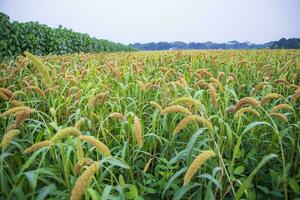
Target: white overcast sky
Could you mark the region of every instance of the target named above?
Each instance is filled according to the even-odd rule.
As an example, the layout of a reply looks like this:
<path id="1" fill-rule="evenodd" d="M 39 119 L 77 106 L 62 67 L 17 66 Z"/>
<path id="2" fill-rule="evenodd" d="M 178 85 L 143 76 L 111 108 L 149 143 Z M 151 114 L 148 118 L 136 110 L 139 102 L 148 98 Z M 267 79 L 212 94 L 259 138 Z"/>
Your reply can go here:
<path id="1" fill-rule="evenodd" d="M 300 37 L 300 0 L 0 0 L 0 11 L 10 16 L 11 20 L 22 21 L 36 21 L 54 27 L 61 25 L 79 32 L 87 33 L 92 36 L 123 43 L 168 41 L 201 42 L 209 41 L 222 42 L 233 40 L 261 43 L 279 39 L 283 37 Z"/>

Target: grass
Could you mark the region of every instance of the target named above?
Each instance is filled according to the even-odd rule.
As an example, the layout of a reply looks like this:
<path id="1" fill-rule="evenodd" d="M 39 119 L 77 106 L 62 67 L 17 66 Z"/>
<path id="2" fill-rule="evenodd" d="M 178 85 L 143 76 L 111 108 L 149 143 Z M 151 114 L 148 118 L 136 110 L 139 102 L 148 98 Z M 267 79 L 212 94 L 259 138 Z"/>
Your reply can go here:
<path id="1" fill-rule="evenodd" d="M 241 51 L 175 51 L 116 53 L 53 55 L 38 58 L 28 53 L 29 58 L 23 57 L 2 62 L 0 70 L 0 126 L 2 143 L 1 148 L 0 173 L 0 199 L 121 199 L 287 199 L 293 199 L 300 196 L 300 119 L 300 50 L 261 50 Z M 209 151 L 209 156 L 203 156 Z"/>

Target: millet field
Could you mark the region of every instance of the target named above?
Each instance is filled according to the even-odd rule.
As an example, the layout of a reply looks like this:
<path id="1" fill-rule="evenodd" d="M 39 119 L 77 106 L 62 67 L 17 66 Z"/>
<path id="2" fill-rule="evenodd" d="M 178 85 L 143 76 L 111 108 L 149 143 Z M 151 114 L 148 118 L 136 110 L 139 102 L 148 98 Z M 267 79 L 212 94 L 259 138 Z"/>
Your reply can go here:
<path id="1" fill-rule="evenodd" d="M 87 200 L 130 199 L 128 200 L 177 199 L 298 199 L 300 195 L 300 50 L 234 50 L 216 51 L 171 51 L 96 53 L 79 53 L 62 55 L 36 56 L 28 52 L 14 59 L 2 61 L 0 69 L 0 199 L 56 199 Z"/>

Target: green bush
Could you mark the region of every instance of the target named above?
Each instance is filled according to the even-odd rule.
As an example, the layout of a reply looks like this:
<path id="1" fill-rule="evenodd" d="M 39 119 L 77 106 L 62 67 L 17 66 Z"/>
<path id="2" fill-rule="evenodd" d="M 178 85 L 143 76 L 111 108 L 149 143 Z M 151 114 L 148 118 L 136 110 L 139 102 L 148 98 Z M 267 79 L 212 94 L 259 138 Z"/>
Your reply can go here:
<path id="1" fill-rule="evenodd" d="M 21 54 L 25 51 L 29 51 L 37 55 L 44 55 L 52 53 L 55 54 L 61 54 L 81 52 L 102 52 L 129 51 L 133 51 L 134 48 L 118 43 L 114 43 L 107 40 L 93 38 L 86 34 L 78 33 L 61 27 L 55 28 L 51 28 L 45 25 L 40 24 L 37 22 L 28 22 L 24 23 L 16 22 L 10 22 L 10 17 L 3 13 L 0 13 L 0 59 L 9 56 L 16 56 Z"/>

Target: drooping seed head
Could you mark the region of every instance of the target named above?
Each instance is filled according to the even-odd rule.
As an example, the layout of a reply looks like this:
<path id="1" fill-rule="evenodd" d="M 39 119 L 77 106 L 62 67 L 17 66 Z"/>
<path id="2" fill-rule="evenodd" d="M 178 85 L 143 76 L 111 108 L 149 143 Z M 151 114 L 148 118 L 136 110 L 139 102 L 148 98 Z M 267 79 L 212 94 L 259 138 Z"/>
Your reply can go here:
<path id="1" fill-rule="evenodd" d="M 79 139 L 85 141 L 89 143 L 95 147 L 96 147 L 96 149 L 100 151 L 101 154 L 105 157 L 107 157 L 111 155 L 109 148 L 102 142 L 98 140 L 91 136 L 81 135 L 80 134 Z"/>
<path id="2" fill-rule="evenodd" d="M 161 113 L 163 110 L 163 109 L 158 103 L 154 101 L 150 101 L 150 104 L 160 111 Z"/>
<path id="3" fill-rule="evenodd" d="M 268 82 L 264 81 L 259 83 L 251 90 L 250 94 L 253 95 L 255 95 L 257 92 L 259 90 L 265 86 L 268 85 Z"/>
<path id="4" fill-rule="evenodd" d="M 242 108 L 235 113 L 235 117 L 238 118 L 245 113 L 251 113 L 259 117 L 260 116 L 259 112 L 254 109 L 250 107 L 246 107 Z"/>
<path id="5" fill-rule="evenodd" d="M 95 161 L 90 158 L 84 158 L 84 161 L 82 165 L 79 164 L 79 160 L 75 165 L 74 168 L 74 174 L 77 175 L 80 173 L 80 170 L 82 166 L 89 166 L 95 162 Z"/>
<path id="6" fill-rule="evenodd" d="M 276 93 L 270 93 L 268 94 L 261 99 L 261 105 L 264 105 L 273 99 L 277 99 L 282 98 L 284 97 L 280 94 Z"/>
<path id="7" fill-rule="evenodd" d="M 259 101 L 252 97 L 245 97 L 241 99 L 237 102 L 236 107 L 236 111 L 237 111 L 242 108 L 242 107 L 246 105 L 250 105 L 254 107 L 256 107 L 260 106 L 260 101 Z"/>
<path id="8" fill-rule="evenodd" d="M 167 107 L 163 110 L 162 109 L 161 115 L 163 115 L 171 113 L 183 113 L 187 115 L 191 115 L 191 112 L 186 108 L 182 106 L 178 105 L 175 105 Z"/>
<path id="9" fill-rule="evenodd" d="M 288 123 L 288 118 L 286 117 L 287 116 L 281 113 L 279 113 L 273 112 L 268 114 L 272 117 L 274 117 L 284 122 Z"/>
<path id="10" fill-rule="evenodd" d="M 32 112 L 32 109 L 24 109 L 24 110 L 17 113 L 17 115 L 15 123 L 15 127 L 18 128 L 20 125 L 22 123 L 29 117 L 31 112 Z"/>
<path id="11" fill-rule="evenodd" d="M 290 87 L 290 83 L 285 79 L 276 79 L 276 81 L 275 79 L 273 83 L 280 84 L 285 86 L 289 88 Z"/>
<path id="12" fill-rule="evenodd" d="M 12 141 L 16 136 L 20 134 L 20 131 L 16 129 L 13 129 L 9 131 L 4 135 L 0 144 L 0 147 L 5 148 L 9 145 L 10 141 Z"/>
<path id="13" fill-rule="evenodd" d="M 190 97 L 182 97 L 178 98 L 174 100 L 169 104 L 172 105 L 182 104 L 190 106 L 196 106 L 196 107 L 200 106 L 201 103 L 197 100 L 194 99 Z"/>
<path id="14" fill-rule="evenodd" d="M 179 83 L 184 87 L 187 87 L 188 85 L 188 84 L 184 77 L 182 77 L 179 79 Z"/>
<path id="15" fill-rule="evenodd" d="M 43 141 L 36 143 L 24 150 L 24 152 L 25 154 L 34 152 L 42 148 L 47 147 L 51 145 L 51 142 L 47 140 Z"/>
<path id="16" fill-rule="evenodd" d="M 221 83 L 218 79 L 214 78 L 210 78 L 210 82 L 218 87 L 218 88 L 222 93 L 224 91 L 223 87 Z"/>
<path id="17" fill-rule="evenodd" d="M 217 107 L 217 103 L 216 92 L 214 87 L 210 82 L 209 87 L 209 89 L 212 102 L 213 108 L 216 108 Z"/>
<path id="18" fill-rule="evenodd" d="M 169 76 L 172 74 L 174 74 L 174 76 L 178 76 L 177 72 L 173 69 L 172 68 L 168 70 L 165 74 L 164 79 L 167 80 L 168 80 Z"/>
<path id="19" fill-rule="evenodd" d="M 41 60 L 37 58 L 37 57 L 30 53 L 26 51 L 24 53 L 30 60 L 39 72 L 41 74 L 42 78 L 43 81 L 46 86 L 50 86 L 51 84 L 51 78 L 49 74 L 49 72 L 46 67 L 41 61 Z"/>
<path id="20" fill-rule="evenodd" d="M 14 95 L 12 91 L 6 88 L 0 88 L 0 92 L 4 94 L 5 94 L 5 96 L 9 99 L 11 99 Z"/>
<path id="21" fill-rule="evenodd" d="M 230 105 L 232 106 L 227 107 L 225 111 L 225 113 L 235 113 L 236 111 L 236 106 L 234 105 Z"/>
<path id="22" fill-rule="evenodd" d="M 228 83 L 233 83 L 234 85 L 235 81 L 235 78 L 234 80 L 233 76 L 229 76 L 227 82 Z"/>
<path id="23" fill-rule="evenodd" d="M 9 99 L 4 93 L 0 91 L 0 98 L 6 101 L 10 100 Z"/>
<path id="24" fill-rule="evenodd" d="M 208 88 L 208 83 L 203 79 L 202 79 L 198 81 L 194 84 L 194 87 L 200 87 L 205 89 Z"/>
<path id="25" fill-rule="evenodd" d="M 99 167 L 99 163 L 97 162 L 95 162 L 87 168 L 81 176 L 77 179 L 75 184 L 72 190 L 70 200 L 80 200 L 82 195 L 83 195 L 86 189 L 90 183 L 90 182 L 97 171 L 98 171 Z"/>
<path id="26" fill-rule="evenodd" d="M 188 184 L 191 180 L 200 167 L 205 163 L 205 161 L 215 156 L 216 155 L 213 151 L 209 150 L 205 150 L 207 151 L 204 151 L 195 158 L 195 159 L 189 167 L 184 177 L 184 185 Z"/>
<path id="27" fill-rule="evenodd" d="M 160 85 L 152 83 L 153 82 L 148 82 L 150 83 L 147 83 L 143 85 L 142 86 L 142 90 L 147 91 L 153 89 L 159 89 L 160 87 Z"/>
<path id="28" fill-rule="evenodd" d="M 24 104 L 21 102 L 17 100 L 10 100 L 9 102 L 15 106 L 16 107 L 24 107 Z"/>
<path id="29" fill-rule="evenodd" d="M 296 90 L 293 95 L 292 94 L 291 101 L 292 103 L 296 103 L 297 100 L 300 96 L 300 90 L 298 91 Z"/>
<path id="30" fill-rule="evenodd" d="M 143 145 L 142 134 L 142 128 L 140 120 L 137 116 L 134 116 L 134 122 L 135 134 L 137 142 L 138 145 L 141 146 Z"/>
<path id="31" fill-rule="evenodd" d="M 209 120 L 206 119 L 197 115 L 191 115 L 184 118 L 184 119 L 180 121 L 176 128 L 174 130 L 173 134 L 175 134 L 179 132 L 183 129 L 189 124 L 193 122 L 197 122 L 203 124 L 205 126 L 211 131 L 213 130 L 213 127 Z"/>
<path id="32" fill-rule="evenodd" d="M 93 106 L 91 107 L 95 107 L 97 103 L 102 103 L 108 98 L 109 94 L 109 92 L 101 92 L 103 93 L 99 93 L 95 95 L 92 99 L 91 105 Z"/>
<path id="33" fill-rule="evenodd" d="M 84 119 L 83 117 L 79 119 L 74 126 L 74 128 L 76 128 L 80 130 L 81 126 L 85 123 L 85 117 Z"/>
<path id="34" fill-rule="evenodd" d="M 47 95 L 53 93 L 51 92 L 55 92 L 57 87 L 56 86 L 54 87 L 50 87 L 45 90 L 44 89 L 44 94 Z M 55 84 L 55 82 L 52 83 Z"/>
<path id="35" fill-rule="evenodd" d="M 50 140 L 50 142 L 54 144 L 58 142 L 62 139 L 69 136 L 73 136 L 77 137 L 81 135 L 81 132 L 76 128 L 72 127 L 68 127 L 63 129 L 62 129 L 57 132 Z"/>
<path id="36" fill-rule="evenodd" d="M 42 97 L 45 97 L 45 93 L 37 86 L 28 86 L 27 88 L 30 90 L 32 90 L 36 92 L 36 93 Z"/>
<path id="37" fill-rule="evenodd" d="M 197 70 L 197 73 L 202 77 L 207 76 L 211 78 L 212 77 L 214 76 L 208 71 L 209 70 L 202 68 L 204 69 L 201 69 Z"/>
<path id="38" fill-rule="evenodd" d="M 28 107 L 24 106 L 19 106 L 21 107 L 15 107 L 8 110 L 3 113 L 0 114 L 0 118 L 2 117 L 6 117 L 11 115 L 25 110 L 29 110 L 34 111 Z"/>
<path id="39" fill-rule="evenodd" d="M 291 110 L 292 112 L 293 108 L 291 105 L 287 104 L 281 104 L 274 106 L 271 110 L 270 112 L 273 113 L 279 110 L 284 110 L 282 109 Z"/>
<path id="40" fill-rule="evenodd" d="M 225 75 L 225 73 L 224 72 L 220 72 L 217 79 L 220 81 L 221 81 L 221 80 Z"/>
<path id="41" fill-rule="evenodd" d="M 127 119 L 122 115 L 124 114 L 117 112 L 113 112 L 109 114 L 109 118 L 123 120 Z"/>

